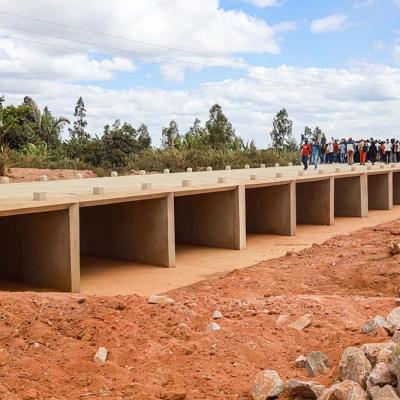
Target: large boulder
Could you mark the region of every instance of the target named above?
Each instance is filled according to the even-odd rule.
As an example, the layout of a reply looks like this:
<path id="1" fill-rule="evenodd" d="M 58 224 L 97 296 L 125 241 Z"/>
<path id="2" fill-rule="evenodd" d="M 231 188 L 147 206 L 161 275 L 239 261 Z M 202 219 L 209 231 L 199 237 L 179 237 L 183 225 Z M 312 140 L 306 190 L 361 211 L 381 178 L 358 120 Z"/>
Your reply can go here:
<path id="1" fill-rule="evenodd" d="M 307 381 L 289 380 L 288 382 L 289 392 L 291 397 L 310 400 L 314 400 L 318 398 L 324 392 L 325 388 L 324 386 L 316 382 L 311 381 Z"/>
<path id="2" fill-rule="evenodd" d="M 305 366 L 306 370 L 308 376 L 313 377 L 323 374 L 327 373 L 329 370 L 331 365 L 329 359 L 323 352 L 315 351 L 309 353 L 306 357 L 306 362 Z"/>
<path id="3" fill-rule="evenodd" d="M 390 341 L 385 343 L 367 343 L 361 346 L 360 348 L 364 353 L 367 358 L 370 362 L 373 367 L 378 362 L 386 362 L 396 346 L 396 344 Z"/>
<path id="4" fill-rule="evenodd" d="M 397 394 L 393 387 L 389 385 L 385 385 L 387 386 L 381 387 L 376 386 L 370 389 L 369 392 L 370 395 L 372 400 L 400 400 L 400 398 Z"/>
<path id="5" fill-rule="evenodd" d="M 391 372 L 397 376 L 400 376 L 400 344 L 397 344 L 395 348 L 391 354 L 388 361 L 387 360 L 387 364 Z"/>
<path id="6" fill-rule="evenodd" d="M 392 335 L 394 330 L 392 325 L 390 322 L 386 321 L 384 317 L 378 315 L 364 324 L 361 329 L 364 334 L 367 334 L 372 336 L 376 336 L 381 332 L 385 333 L 385 330 L 388 335 Z"/>
<path id="7" fill-rule="evenodd" d="M 304 315 L 295 321 L 289 324 L 289 328 L 290 327 L 297 330 L 297 331 L 301 331 L 310 326 L 311 326 L 313 319 L 313 315 L 311 314 L 306 314 Z"/>
<path id="8" fill-rule="evenodd" d="M 343 381 L 332 386 L 323 393 L 317 400 L 368 400 L 368 395 L 361 387 L 358 383 L 348 380 Z"/>
<path id="9" fill-rule="evenodd" d="M 391 386 L 397 385 L 397 377 L 391 372 L 386 364 L 382 362 L 376 364 L 368 377 L 366 384 L 368 389 L 369 389 L 375 386 L 383 387 L 387 385 L 393 385 Z"/>
<path id="10" fill-rule="evenodd" d="M 259 372 L 256 376 L 253 386 L 252 390 L 253 400 L 263 400 L 272 399 L 277 397 L 283 392 L 285 388 L 285 384 L 281 379 L 277 371 L 271 370 L 264 370 Z"/>
<path id="11" fill-rule="evenodd" d="M 386 319 L 387 321 L 388 322 L 393 326 L 394 330 L 400 330 L 400 307 L 396 307 L 389 313 Z"/>
<path id="12" fill-rule="evenodd" d="M 359 384 L 362 388 L 366 389 L 366 381 L 372 369 L 371 363 L 370 363 L 362 350 L 356 347 L 348 347 L 343 353 L 339 365 L 339 372 L 341 380 L 350 380 L 355 382 Z"/>

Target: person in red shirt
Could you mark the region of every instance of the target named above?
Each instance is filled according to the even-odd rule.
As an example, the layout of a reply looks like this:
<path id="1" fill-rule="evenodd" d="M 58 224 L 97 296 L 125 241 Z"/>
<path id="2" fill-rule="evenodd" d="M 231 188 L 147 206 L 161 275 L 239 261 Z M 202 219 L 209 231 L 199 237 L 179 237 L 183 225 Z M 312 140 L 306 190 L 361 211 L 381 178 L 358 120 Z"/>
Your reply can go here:
<path id="1" fill-rule="evenodd" d="M 308 138 L 307 140 L 306 138 L 304 143 L 301 147 L 301 152 L 302 162 L 304 166 L 304 170 L 307 170 L 308 166 L 308 162 L 311 152 L 311 147 L 309 143 L 308 145 Z"/>

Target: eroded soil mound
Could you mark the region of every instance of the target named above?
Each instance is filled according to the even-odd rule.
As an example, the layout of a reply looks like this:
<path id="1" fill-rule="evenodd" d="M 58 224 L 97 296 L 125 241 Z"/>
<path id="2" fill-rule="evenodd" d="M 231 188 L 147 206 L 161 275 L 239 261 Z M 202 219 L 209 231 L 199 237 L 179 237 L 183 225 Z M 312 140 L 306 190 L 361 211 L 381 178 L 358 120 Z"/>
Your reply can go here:
<path id="1" fill-rule="evenodd" d="M 7 175 L 10 179 L 11 182 L 28 182 L 35 181 L 39 180 L 39 177 L 43 175 L 47 175 L 48 179 L 51 180 L 74 179 L 77 173 L 81 173 L 84 178 L 89 178 L 96 177 L 96 174 L 89 170 L 78 170 L 56 169 L 47 169 L 25 168 L 11 168 Z"/>

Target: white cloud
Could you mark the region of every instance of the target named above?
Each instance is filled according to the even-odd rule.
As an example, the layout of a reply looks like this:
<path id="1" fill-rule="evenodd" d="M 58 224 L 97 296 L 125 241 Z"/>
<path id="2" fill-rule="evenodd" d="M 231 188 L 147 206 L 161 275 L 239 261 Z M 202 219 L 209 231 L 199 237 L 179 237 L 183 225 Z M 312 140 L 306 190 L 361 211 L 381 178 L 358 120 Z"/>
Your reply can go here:
<path id="1" fill-rule="evenodd" d="M 283 4 L 286 0 L 243 0 L 257 7 L 264 8 L 268 7 L 279 6 Z"/>
<path id="2" fill-rule="evenodd" d="M 160 68 L 161 75 L 166 79 L 170 81 L 178 82 L 182 82 L 184 79 L 184 70 L 182 67 L 171 65 L 162 65 Z"/>
<path id="3" fill-rule="evenodd" d="M 0 10 L 6 10 L 11 13 L 26 15 L 36 18 L 114 36 L 101 36 L 63 28 L 59 26 L 44 24 L 0 14 L 0 24 L 22 29 L 43 33 L 43 36 L 0 28 L 1 33 L 7 33 L 27 39 L 81 49 L 81 53 L 86 54 L 90 51 L 116 55 L 123 58 L 153 60 L 168 65 L 175 62 L 190 64 L 194 59 L 205 65 L 229 65 L 240 53 L 279 54 L 280 48 L 278 34 L 294 29 L 293 23 L 287 22 L 272 27 L 263 19 L 252 16 L 240 10 L 225 10 L 221 8 L 219 0 L 150 0 L 115 0 L 111 3 L 107 0 L 60 0 L 56 2 L 45 0 L 35 0 L 35 2 L 24 2 L 12 0 L 0 0 Z M 71 50 L 48 47 L 45 52 L 52 55 L 70 54 Z M 271 5 L 279 3 L 275 0 L 255 0 L 260 5 Z M 81 42 L 79 43 L 63 40 L 55 40 L 52 36 L 62 37 Z M 36 47 L 32 44 L 23 43 L 26 48 Z M 170 67 L 162 67 L 162 73 L 169 71 Z M 153 46 L 145 43 L 153 43 L 161 46 Z M 170 48 L 180 49 L 185 51 L 175 51 Z M 200 57 L 204 55 L 219 58 Z M 60 9 L 69 11 L 60 13 Z M 116 37 L 133 39 L 125 40 Z M 173 79 L 177 78 L 172 74 Z"/>
<path id="4" fill-rule="evenodd" d="M 93 134 L 101 134 L 103 126 L 117 118 L 128 121 L 135 126 L 142 122 L 148 125 L 153 138 L 153 143 L 158 145 L 162 126 L 166 125 L 171 119 L 177 120 L 183 133 L 198 116 L 203 122 L 207 119 L 209 106 L 218 102 L 241 136 L 246 140 L 255 139 L 258 146 L 265 146 L 268 141 L 273 117 L 280 108 L 286 107 L 294 123 L 294 128 L 298 138 L 305 125 L 312 126 L 320 125 L 330 136 L 390 136 L 397 131 L 397 111 L 400 107 L 400 68 L 363 64 L 344 69 L 299 68 L 284 66 L 277 68 L 254 67 L 249 71 L 249 75 L 242 78 L 210 83 L 184 90 L 166 90 L 146 88 L 135 88 L 124 90 L 111 90 L 93 86 L 85 86 L 54 81 L 25 79 L 7 79 L 2 82 L 2 91 L 5 95 L 7 103 L 20 103 L 25 95 L 29 95 L 36 99 L 41 107 L 48 105 L 55 114 L 72 118 L 75 102 L 79 96 L 83 96 L 88 112 L 88 127 Z"/>
<path id="5" fill-rule="evenodd" d="M 400 7 L 400 0 L 393 0 L 393 4 Z"/>
<path id="6" fill-rule="evenodd" d="M 373 6 L 374 4 L 375 6 L 375 0 L 363 0 L 355 2 L 354 7 L 356 9 L 364 8 Z"/>
<path id="7" fill-rule="evenodd" d="M 347 16 L 340 14 L 334 14 L 320 19 L 316 19 L 311 22 L 310 27 L 313 32 L 318 34 L 323 33 L 339 31 L 343 31 L 345 29 L 347 21 Z"/>
<path id="8" fill-rule="evenodd" d="M 395 62 L 400 64 L 400 40 L 398 41 L 397 41 L 394 47 L 393 52 L 393 57 L 395 61 Z"/>

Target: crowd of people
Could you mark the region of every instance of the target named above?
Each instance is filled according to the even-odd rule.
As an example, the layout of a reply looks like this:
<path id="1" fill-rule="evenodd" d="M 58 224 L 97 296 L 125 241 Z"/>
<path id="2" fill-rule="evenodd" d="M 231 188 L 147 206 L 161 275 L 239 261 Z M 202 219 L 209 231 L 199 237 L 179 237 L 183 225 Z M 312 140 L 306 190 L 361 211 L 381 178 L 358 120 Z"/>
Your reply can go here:
<path id="1" fill-rule="evenodd" d="M 348 139 L 334 140 L 328 141 L 315 139 L 310 144 L 307 138 L 301 146 L 301 151 L 302 163 L 305 170 L 312 164 L 316 170 L 318 164 L 346 163 L 350 165 L 357 163 L 364 165 L 368 162 L 374 164 L 377 162 L 383 162 L 387 164 L 394 162 L 400 162 L 400 141 L 394 139 L 383 141 L 371 139 L 367 140 L 362 139 L 355 141 L 351 137 Z"/>

